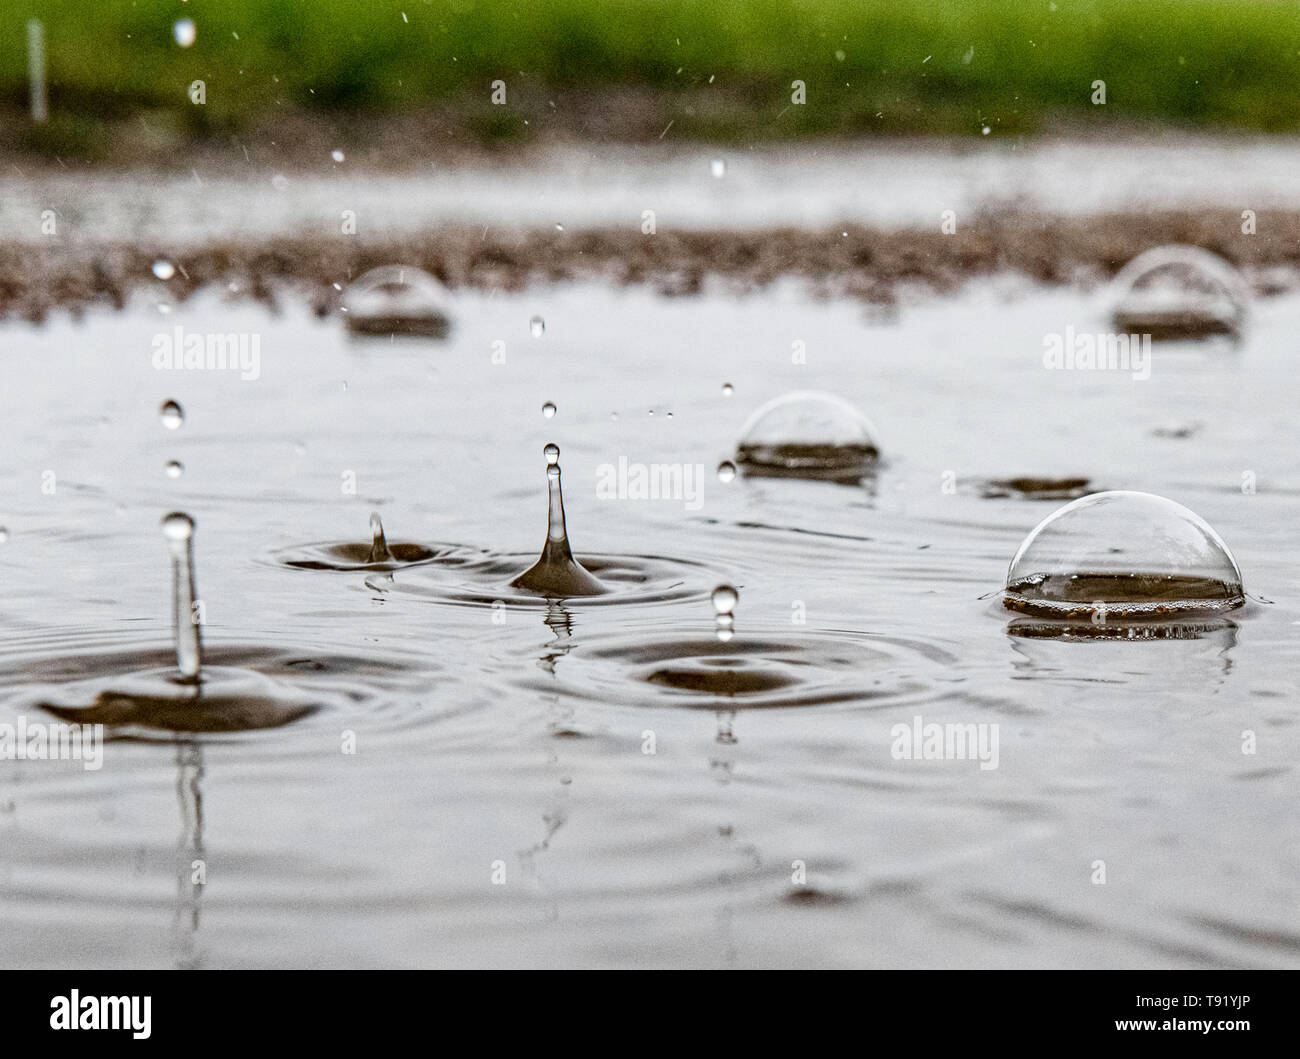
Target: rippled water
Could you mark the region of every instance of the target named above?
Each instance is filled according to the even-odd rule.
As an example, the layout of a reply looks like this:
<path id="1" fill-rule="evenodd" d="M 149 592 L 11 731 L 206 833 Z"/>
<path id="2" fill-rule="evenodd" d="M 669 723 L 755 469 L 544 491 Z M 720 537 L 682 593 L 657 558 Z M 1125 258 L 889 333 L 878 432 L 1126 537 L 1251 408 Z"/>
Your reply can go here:
<path id="1" fill-rule="evenodd" d="M 881 320 L 855 305 L 811 301 L 798 286 L 663 301 L 644 291 L 573 287 L 455 296 L 450 339 L 362 340 L 290 303 L 281 316 L 202 295 L 164 317 L 147 301 L 76 324 L 5 325 L 0 572 L 0 724 L 43 718 L 37 702 L 86 699 L 85 684 L 169 664 L 168 566 L 158 518 L 173 508 L 193 513 L 209 662 L 249 669 L 316 708 L 278 729 L 184 735 L 119 728 L 98 772 L 74 762 L 0 762 L 0 914 L 5 965 L 179 966 L 582 965 L 1293 965 L 1297 962 L 1295 802 L 1298 582 L 1290 555 L 1300 503 L 1292 398 L 1300 299 L 1267 301 L 1238 351 L 1157 350 L 1151 377 L 1043 369 L 1044 333 L 1108 328 L 1100 305 L 1010 281 Z M 1019 635 L 995 596 L 1021 538 L 1056 505 L 1013 487 L 1023 477 L 1160 492 L 1200 513 L 1231 545 L 1256 601 L 1194 639 L 1069 643 Z M 792 389 L 828 389 L 853 401 L 878 427 L 885 461 L 863 487 L 783 479 L 717 479 L 748 414 L 765 400 Z M 546 604 L 507 587 L 536 556 L 547 529 L 542 445 L 561 445 L 569 530 L 577 557 L 620 583 L 613 596 Z M 180 323 L 187 330 L 259 334 L 262 377 L 151 368 L 152 337 Z M 998 724 L 999 762 L 894 760 L 891 727 L 922 721 Z M 390 542 L 424 543 L 446 559 L 385 572 L 294 568 L 330 543 L 368 541 L 370 510 L 381 511 Z M 598 498 L 601 464 L 702 465 L 700 502 Z M 718 641 L 708 594 L 720 582 L 738 588 L 734 640 Z M 185 408 L 184 426 L 164 430 L 157 409 L 171 397 Z"/>

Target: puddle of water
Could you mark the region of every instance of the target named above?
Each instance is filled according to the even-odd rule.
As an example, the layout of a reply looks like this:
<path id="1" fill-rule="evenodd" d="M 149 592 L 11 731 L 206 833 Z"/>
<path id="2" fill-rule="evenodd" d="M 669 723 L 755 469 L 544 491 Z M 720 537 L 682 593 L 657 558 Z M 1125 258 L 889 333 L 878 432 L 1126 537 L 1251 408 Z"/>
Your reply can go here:
<path id="1" fill-rule="evenodd" d="M 272 730 L 237 732 L 116 729 L 97 771 L 76 762 L 0 761 L 0 909 L 10 966 L 281 966 L 479 964 L 1284 965 L 1298 955 L 1286 911 L 1295 865 L 1278 838 L 1294 817 L 1297 581 L 1287 559 L 1300 502 L 1294 480 L 1291 339 L 1300 323 L 1300 298 L 1267 302 L 1235 352 L 1156 349 L 1150 375 L 1044 369 L 1044 336 L 1066 326 L 1109 330 L 1104 312 L 1059 289 L 1005 299 L 978 293 L 907 308 L 887 326 L 783 283 L 757 295 L 660 300 L 643 291 L 586 286 L 455 297 L 449 339 L 363 340 L 287 301 L 282 316 L 202 295 L 164 316 L 142 299 L 124 313 L 5 327 L 1 544 L 0 724 L 45 718 L 36 703 L 83 690 L 79 682 L 170 665 L 169 565 L 157 524 L 168 510 L 195 516 L 205 661 L 258 675 L 310 698 L 316 708 Z M 1249 590 L 1268 597 L 1190 635 L 1135 643 L 1022 635 L 999 602 L 1008 562 L 1025 535 L 1084 481 L 1169 496 L 1202 516 L 1231 545 Z M 885 459 L 860 485 L 720 474 L 754 408 L 789 390 L 831 390 L 871 418 Z M 613 592 L 564 602 L 511 589 L 547 532 L 541 450 L 551 441 L 563 448 L 565 515 L 575 558 Z M 153 369 L 153 337 L 174 327 L 260 337 L 260 373 Z M 998 764 L 896 759 L 897 727 L 919 723 L 998 725 Z M 415 564 L 372 562 L 371 511 L 380 512 L 388 542 L 430 548 Z M 638 499 L 637 469 L 677 469 L 675 499 Z M 720 639 L 711 595 L 723 583 L 737 590 L 731 639 Z M 342 555 L 341 569 L 301 569 L 291 561 Z M 180 425 L 159 422 L 167 400 L 184 409 Z"/>

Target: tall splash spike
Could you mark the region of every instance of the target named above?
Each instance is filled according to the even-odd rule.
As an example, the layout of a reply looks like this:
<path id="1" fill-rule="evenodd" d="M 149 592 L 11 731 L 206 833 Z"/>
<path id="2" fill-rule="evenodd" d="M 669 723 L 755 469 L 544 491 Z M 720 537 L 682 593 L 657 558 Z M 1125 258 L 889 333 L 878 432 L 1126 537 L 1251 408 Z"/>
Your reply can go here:
<path id="1" fill-rule="evenodd" d="M 549 508 L 547 538 L 539 559 L 534 565 L 510 582 L 511 586 L 555 598 L 563 598 L 602 595 L 608 591 L 605 585 L 584 568 L 572 555 L 567 535 L 561 485 L 560 450 L 555 444 L 548 444 L 544 449 L 547 466 Z"/>
<path id="2" fill-rule="evenodd" d="M 173 512 L 164 517 L 161 524 L 171 558 L 173 630 L 178 672 L 181 680 L 187 683 L 199 683 L 201 670 L 201 647 L 199 626 L 194 611 L 196 596 L 193 551 L 194 520 L 188 515 L 180 512 Z"/>

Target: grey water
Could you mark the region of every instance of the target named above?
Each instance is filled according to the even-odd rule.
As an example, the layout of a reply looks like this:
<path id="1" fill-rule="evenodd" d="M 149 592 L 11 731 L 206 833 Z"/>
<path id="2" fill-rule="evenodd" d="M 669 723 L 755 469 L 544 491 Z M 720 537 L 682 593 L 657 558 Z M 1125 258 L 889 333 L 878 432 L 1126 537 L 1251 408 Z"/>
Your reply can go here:
<path id="1" fill-rule="evenodd" d="M 287 297 L 278 315 L 207 292 L 164 313 L 142 296 L 123 311 L 3 326 L 5 457 L 0 463 L 0 725 L 76 716 L 100 696 L 175 669 L 170 558 L 158 524 L 169 511 L 191 515 L 204 666 L 263 705 L 268 724 L 176 732 L 173 712 L 115 715 L 99 770 L 78 761 L 0 760 L 0 964 L 17 967 L 740 966 L 1293 966 L 1300 961 L 1294 882 L 1300 586 L 1292 555 L 1300 492 L 1292 382 L 1300 298 L 1262 301 L 1239 348 L 1156 347 L 1150 374 L 1044 368 L 1044 336 L 1067 326 L 1108 330 L 1104 305 L 1007 278 L 952 299 L 909 302 L 891 317 L 813 298 L 795 282 L 740 296 L 721 287 L 689 299 L 590 285 L 454 295 L 449 338 L 360 339 Z M 1157 492 L 1193 509 L 1228 541 L 1254 599 L 1193 636 L 1137 642 L 1024 637 L 999 601 L 1008 563 L 1024 536 L 1062 501 L 1006 482 Z M 782 392 L 831 390 L 867 414 L 879 432 L 880 465 L 858 484 L 724 474 L 749 413 Z M 574 560 L 609 591 L 563 599 L 512 585 L 548 539 L 547 443 L 562 449 L 564 513 Z M 187 331 L 260 335 L 261 373 L 153 368 L 152 337 L 181 323 Z M 929 760 L 899 735 L 929 725 L 973 725 L 996 737 L 996 757 Z M 676 468 L 677 494 L 648 498 L 630 486 L 636 468 Z M 713 592 L 734 586 L 726 631 Z M 176 427 L 159 422 L 165 401 L 185 410 Z"/>

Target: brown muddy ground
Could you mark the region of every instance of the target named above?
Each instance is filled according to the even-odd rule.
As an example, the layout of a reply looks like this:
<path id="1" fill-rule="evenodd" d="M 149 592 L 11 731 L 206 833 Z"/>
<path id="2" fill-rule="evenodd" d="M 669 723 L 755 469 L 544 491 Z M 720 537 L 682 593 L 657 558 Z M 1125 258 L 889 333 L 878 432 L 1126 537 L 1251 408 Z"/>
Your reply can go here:
<path id="1" fill-rule="evenodd" d="M 261 240 L 213 241 L 177 255 L 157 246 L 20 243 L 0 246 L 0 316 L 38 320 L 55 307 L 78 311 L 98 303 L 121 307 L 134 289 L 157 283 L 150 266 L 162 256 L 174 262 L 178 274 L 167 284 L 171 297 L 182 299 L 202 287 L 220 283 L 236 293 L 272 303 L 280 292 L 306 295 L 322 315 L 334 308 L 340 287 L 373 266 L 398 263 L 422 267 L 450 287 L 517 290 L 529 284 L 594 279 L 620 284 L 649 284 L 667 296 L 698 293 L 707 279 L 717 278 L 737 289 L 756 289 L 788 275 L 807 281 L 815 293 L 889 306 L 904 289 L 945 294 L 973 279 L 999 272 L 1018 274 L 1038 283 L 1096 286 L 1143 249 L 1166 242 L 1191 243 L 1216 252 L 1241 267 L 1257 294 L 1277 294 L 1300 286 L 1300 211 L 1270 212 L 1256 235 L 1243 235 L 1237 211 L 1196 211 L 1062 219 L 1005 211 L 979 216 L 952 235 L 914 229 L 882 230 L 859 226 L 820 230 L 708 231 L 643 234 L 625 229 L 486 231 L 478 227 L 416 232 L 398 239 L 274 236 Z"/>

